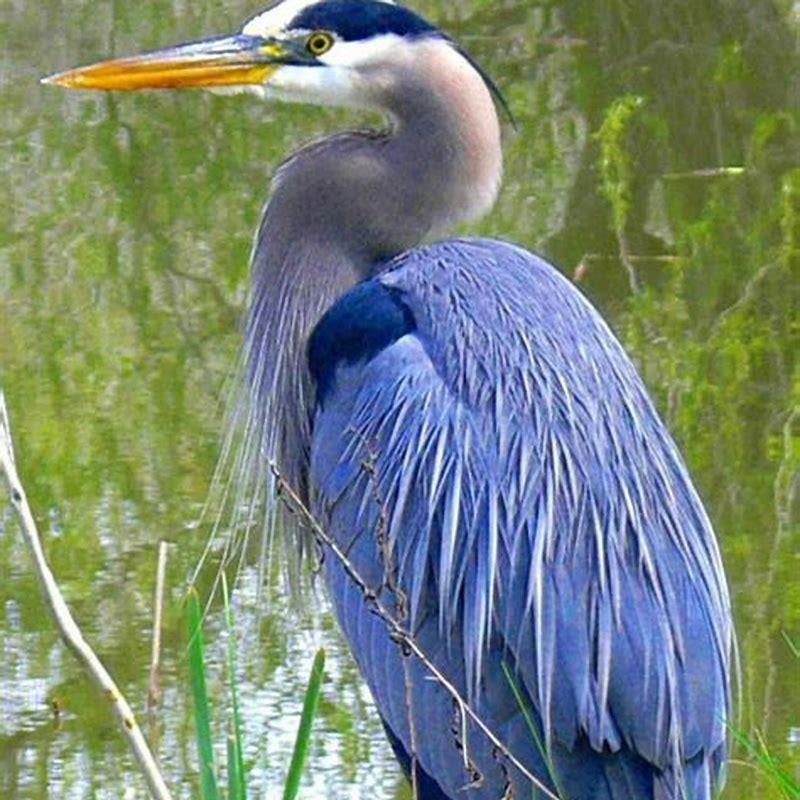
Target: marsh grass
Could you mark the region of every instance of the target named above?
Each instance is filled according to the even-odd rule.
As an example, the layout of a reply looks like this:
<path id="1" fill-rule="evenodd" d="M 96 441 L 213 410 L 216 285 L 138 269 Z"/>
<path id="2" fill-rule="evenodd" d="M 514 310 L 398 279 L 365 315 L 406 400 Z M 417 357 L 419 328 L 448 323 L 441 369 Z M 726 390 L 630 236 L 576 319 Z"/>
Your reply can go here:
<path id="1" fill-rule="evenodd" d="M 736 746 L 743 752 L 746 758 L 744 762 L 758 770 L 764 778 L 767 785 L 771 791 L 770 797 L 780 798 L 780 800 L 798 800 L 800 796 L 800 784 L 778 756 L 768 745 L 761 730 L 753 727 L 749 733 L 742 728 L 732 725 L 730 727 L 731 737 Z M 800 648 L 784 630 L 782 637 L 795 659 L 797 670 L 800 670 Z"/>
<path id="2" fill-rule="evenodd" d="M 190 588 L 186 602 L 186 613 L 189 639 L 188 662 L 195 715 L 195 735 L 200 767 L 201 800 L 247 800 L 247 772 L 244 761 L 244 751 L 238 685 L 237 657 L 232 614 L 227 587 L 223 580 L 223 594 L 225 609 L 225 622 L 228 635 L 227 662 L 231 709 L 226 747 L 226 787 L 224 792 L 214 765 L 214 746 L 211 730 L 211 713 L 206 682 L 206 663 L 202 624 L 202 610 L 196 590 Z M 292 755 L 284 785 L 283 800 L 295 800 L 298 793 L 309 748 L 314 719 L 318 708 L 325 665 L 325 650 L 321 649 L 316 653 L 305 693 L 301 715 Z"/>
<path id="3" fill-rule="evenodd" d="M 524 718 L 526 725 L 547 768 L 558 798 L 566 797 L 561 785 L 556 771 L 541 735 L 538 729 L 531 710 L 526 702 L 521 690 L 511 669 L 504 660 L 502 666 L 503 673 Z M 536 794 L 531 795 L 535 798 Z"/>
<path id="4" fill-rule="evenodd" d="M 798 800 L 800 796 L 800 784 L 792 776 L 779 759 L 769 748 L 760 731 L 756 729 L 750 735 L 731 726 L 731 735 L 733 740 L 745 753 L 747 757 L 747 763 L 759 770 L 765 778 L 768 786 L 776 792 L 775 797 L 784 800 Z"/>

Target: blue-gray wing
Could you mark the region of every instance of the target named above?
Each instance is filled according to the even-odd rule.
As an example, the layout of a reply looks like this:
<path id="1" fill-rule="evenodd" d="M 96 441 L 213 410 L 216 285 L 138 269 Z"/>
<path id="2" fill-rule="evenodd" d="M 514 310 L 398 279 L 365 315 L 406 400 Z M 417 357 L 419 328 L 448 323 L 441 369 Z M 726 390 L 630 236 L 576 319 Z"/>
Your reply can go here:
<path id="1" fill-rule="evenodd" d="M 354 565 L 417 634 L 432 656 L 541 779 L 570 798 L 711 798 L 724 759 L 731 642 L 729 603 L 714 535 L 678 454 L 632 365 L 603 321 L 579 293 L 544 260 L 496 240 L 457 240 L 414 250 L 340 300 L 321 322 L 310 343 L 310 362 L 318 393 L 313 430 L 310 483 L 315 512 L 348 552 Z M 415 754 L 424 773 L 450 797 L 468 781 L 450 701 L 417 664 L 409 666 L 338 565 L 328 558 L 326 574 L 339 619 L 398 750 Z M 473 731 L 468 749 L 482 784 L 474 796 L 496 797 L 515 776 Z"/>

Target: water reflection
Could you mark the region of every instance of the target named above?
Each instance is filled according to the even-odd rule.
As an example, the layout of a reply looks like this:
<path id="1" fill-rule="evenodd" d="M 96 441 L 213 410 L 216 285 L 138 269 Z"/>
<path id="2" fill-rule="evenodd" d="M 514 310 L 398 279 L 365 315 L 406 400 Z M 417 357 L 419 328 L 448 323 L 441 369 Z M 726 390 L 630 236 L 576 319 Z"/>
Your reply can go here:
<path id="1" fill-rule="evenodd" d="M 342 114 L 197 94 L 73 95 L 40 88 L 37 78 L 64 66 L 235 28 L 255 8 L 248 2 L 100 1 L 23 3 L 0 5 L 4 46 L 0 58 L 0 382 L 7 391 L 30 495 L 43 516 L 55 508 L 60 522 L 47 547 L 70 601 L 120 683 L 144 706 L 156 541 L 165 536 L 172 541 L 160 753 L 178 797 L 192 796 L 195 760 L 182 657 L 180 593 L 202 549 L 204 533 L 194 529 L 217 455 L 222 388 L 236 358 L 250 244 L 272 170 L 297 143 L 348 122 Z M 625 341 L 680 442 L 715 522 L 732 585 L 744 667 L 742 723 L 759 728 L 778 755 L 797 765 L 797 664 L 781 632 L 800 642 L 800 594 L 797 588 L 798 413 L 797 319 L 800 254 L 800 171 L 794 12 L 788 2 L 680 2 L 427 0 L 418 7 L 464 40 L 503 87 L 519 121 L 519 132 L 508 136 L 506 185 L 497 208 L 479 229 L 545 252 L 579 280 Z M 54 639 L 17 531 L 0 511 L 0 633 L 0 796 L 17 798 L 141 796 L 143 789 L 107 712 Z M 301 610 L 284 608 L 278 591 L 268 616 L 257 614 L 255 573 L 247 573 L 238 598 L 248 643 L 244 691 L 255 788 L 275 790 L 286 758 L 301 685 L 318 641 L 334 649 L 307 797 L 390 798 L 398 778 L 355 672 L 317 598 Z M 769 790 L 753 768 L 734 765 L 727 798 L 769 797 Z M 221 664 L 225 636 L 214 628 L 212 656 Z M 55 699 L 63 710 L 56 721 L 49 705 Z"/>

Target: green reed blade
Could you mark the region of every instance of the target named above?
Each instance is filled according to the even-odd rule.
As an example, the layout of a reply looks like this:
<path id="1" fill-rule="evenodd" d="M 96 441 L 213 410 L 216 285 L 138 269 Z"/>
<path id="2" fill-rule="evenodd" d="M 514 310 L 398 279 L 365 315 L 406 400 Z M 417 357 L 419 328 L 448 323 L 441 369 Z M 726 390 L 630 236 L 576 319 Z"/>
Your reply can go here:
<path id="1" fill-rule="evenodd" d="M 210 717 L 205 675 L 204 648 L 202 629 L 202 618 L 199 600 L 196 590 L 191 588 L 187 596 L 187 614 L 189 641 L 189 666 L 191 687 L 194 701 L 196 734 L 200 767 L 201 796 L 203 800 L 220 800 L 214 770 Z"/>
<path id="2" fill-rule="evenodd" d="M 309 747 L 311 731 L 319 700 L 324 670 L 325 656 L 325 649 L 320 649 L 315 656 L 305 696 L 293 754 L 285 784 L 283 800 L 294 800 L 297 795 L 304 765 Z"/>
<path id="3" fill-rule="evenodd" d="M 770 781 L 785 800 L 797 800 L 800 796 L 800 785 L 769 750 L 763 736 L 755 730 L 755 739 L 733 726 L 729 726 L 734 739 L 748 754 L 753 762 Z"/>
<path id="4" fill-rule="evenodd" d="M 222 587 L 228 643 L 227 652 L 229 682 L 231 694 L 232 714 L 232 724 L 233 730 L 228 742 L 228 770 L 229 800 L 246 800 L 246 773 L 244 765 L 242 728 L 238 697 L 236 639 L 226 577 L 223 571 L 222 576 Z"/>
<path id="5" fill-rule="evenodd" d="M 239 771 L 241 760 L 241 754 L 239 751 L 235 736 L 231 733 L 227 738 L 227 754 L 228 800 L 245 800 L 245 782 L 243 774 Z"/>
<path id="6" fill-rule="evenodd" d="M 800 660 L 800 646 L 794 642 L 790 635 L 785 631 L 781 631 L 781 634 L 785 642 L 796 659 Z"/>
<path id="7" fill-rule="evenodd" d="M 501 665 L 505 678 L 520 709 L 527 727 L 546 766 L 556 790 L 556 794 L 560 797 L 566 796 L 562 791 L 555 769 L 547 749 L 541 738 L 533 717 L 515 677 L 507 663 L 503 661 Z"/>

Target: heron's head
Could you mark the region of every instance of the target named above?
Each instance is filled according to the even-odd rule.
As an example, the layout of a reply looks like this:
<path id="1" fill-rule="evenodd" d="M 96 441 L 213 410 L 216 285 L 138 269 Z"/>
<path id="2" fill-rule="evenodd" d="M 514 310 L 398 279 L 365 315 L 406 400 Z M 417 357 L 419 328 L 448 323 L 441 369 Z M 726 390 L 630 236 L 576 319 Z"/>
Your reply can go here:
<path id="1" fill-rule="evenodd" d="M 455 56 L 481 75 L 489 91 L 497 96 L 497 90 L 475 63 L 450 39 L 421 16 L 388 0 L 280 0 L 246 22 L 239 33 L 198 41 L 140 55 L 106 61 L 52 75 L 43 82 L 70 88 L 128 90 L 201 87 L 219 91 L 251 91 L 263 96 L 320 104 L 385 109 L 400 80 L 408 80 L 415 72 L 437 70 L 437 59 Z"/>

